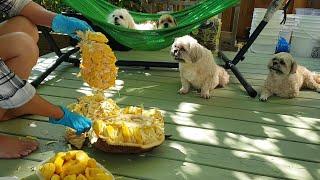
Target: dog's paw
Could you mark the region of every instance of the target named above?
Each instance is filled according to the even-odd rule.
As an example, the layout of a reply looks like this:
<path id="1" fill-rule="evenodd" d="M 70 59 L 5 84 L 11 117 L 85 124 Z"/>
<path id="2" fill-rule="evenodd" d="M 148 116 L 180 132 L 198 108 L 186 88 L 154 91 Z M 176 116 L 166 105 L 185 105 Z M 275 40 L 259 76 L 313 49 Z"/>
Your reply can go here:
<path id="1" fill-rule="evenodd" d="M 205 99 L 210 99 L 211 95 L 210 97 L 210 93 L 205 92 L 207 93 L 201 92 L 201 97 Z"/>
<path id="2" fill-rule="evenodd" d="M 261 95 L 259 99 L 260 101 L 265 102 L 267 101 L 268 97 L 269 96 Z"/>
<path id="3" fill-rule="evenodd" d="M 188 89 L 182 88 L 177 92 L 180 94 L 186 94 L 190 91 Z"/>

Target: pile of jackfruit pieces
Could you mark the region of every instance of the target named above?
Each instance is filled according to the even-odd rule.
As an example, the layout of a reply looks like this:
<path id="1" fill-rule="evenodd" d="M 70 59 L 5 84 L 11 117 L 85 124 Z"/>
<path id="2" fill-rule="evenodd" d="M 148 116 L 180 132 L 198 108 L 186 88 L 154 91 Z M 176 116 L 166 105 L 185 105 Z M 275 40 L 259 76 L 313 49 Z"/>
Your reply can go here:
<path id="1" fill-rule="evenodd" d="M 89 132 L 80 137 L 75 135 L 75 132 L 67 128 L 66 135 L 66 139 L 72 144 L 80 150 L 87 136 L 92 144 L 102 139 L 105 144 L 112 145 L 133 146 L 141 148 L 149 148 L 159 145 L 163 142 L 165 137 L 164 132 L 164 122 L 163 117 L 160 111 L 156 109 L 145 110 L 144 108 L 129 106 L 131 107 L 121 108 L 111 99 L 105 97 L 104 91 L 115 85 L 118 69 L 115 64 L 116 58 L 111 48 L 106 44 L 108 40 L 102 33 L 86 31 L 88 32 L 79 32 L 78 34 L 81 39 L 78 46 L 80 47 L 82 57 L 80 73 L 84 81 L 88 83 L 89 86 L 95 90 L 93 95 L 84 96 L 79 98 L 77 103 L 73 103 L 67 107 L 72 111 L 78 113 L 92 120 L 93 122 L 93 126 Z"/>
<path id="2" fill-rule="evenodd" d="M 116 62 L 116 57 L 113 52 L 109 45 L 105 44 L 109 41 L 108 40 L 105 35 L 99 32 L 94 32 L 88 31 L 86 32 L 78 32 L 78 36 L 82 39 L 81 40 L 78 45 L 80 48 L 82 59 L 80 66 L 81 70 L 80 71 L 80 75 L 87 84 L 91 87 L 101 90 L 105 90 L 115 85 L 115 81 L 117 76 L 118 69 L 115 64 Z"/>
<path id="3" fill-rule="evenodd" d="M 38 167 L 37 173 L 40 179 L 47 180 L 113 180 L 114 178 L 111 173 L 104 169 L 101 165 L 97 163 L 95 159 L 89 157 L 84 151 L 79 150 L 72 150 L 74 151 L 62 152 L 58 153 L 52 158 L 43 164 Z"/>
<path id="4" fill-rule="evenodd" d="M 141 107 L 130 106 L 123 108 L 118 107 L 116 103 L 111 99 L 105 97 L 102 92 L 96 94 L 87 96 L 81 97 L 77 103 L 69 105 L 69 109 L 74 112 L 76 112 L 93 120 L 93 125 L 91 131 L 89 131 L 89 138 L 92 144 L 93 144 L 100 138 L 109 145 L 133 146 L 141 148 L 148 148 L 159 145 L 165 140 L 164 129 L 164 119 L 162 113 L 156 109 L 152 109 L 146 110 Z"/>
<path id="5" fill-rule="evenodd" d="M 149 110 L 145 110 L 139 107 L 130 106 L 123 109 L 121 109 L 121 113 L 116 118 L 111 118 L 107 121 L 101 120 L 94 121 L 93 126 L 94 135 L 99 138 L 103 139 L 105 141 L 110 145 L 133 146 L 144 148 L 149 148 L 152 146 L 160 145 L 163 141 L 165 137 L 164 134 L 164 122 L 163 118 L 161 114 L 158 110 L 154 109 Z"/>

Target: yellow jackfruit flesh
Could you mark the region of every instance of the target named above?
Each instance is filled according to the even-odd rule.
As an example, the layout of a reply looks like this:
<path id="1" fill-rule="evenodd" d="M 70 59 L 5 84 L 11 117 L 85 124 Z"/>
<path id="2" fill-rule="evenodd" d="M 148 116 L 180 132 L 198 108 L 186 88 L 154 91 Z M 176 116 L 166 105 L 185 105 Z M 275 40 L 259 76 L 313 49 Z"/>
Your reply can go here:
<path id="1" fill-rule="evenodd" d="M 51 163 L 45 163 L 40 169 L 41 175 L 46 179 L 52 179 L 50 178 L 54 175 L 55 171 L 55 164 Z"/>
<path id="2" fill-rule="evenodd" d="M 132 107 L 128 107 L 121 110 L 120 114 L 116 117 L 110 118 L 106 120 L 93 120 L 93 132 L 95 132 L 97 136 L 101 138 L 106 142 L 112 145 L 121 145 L 125 146 L 126 143 L 135 144 L 138 146 L 146 146 L 149 144 L 161 144 L 164 139 L 164 120 L 162 114 L 157 110 L 145 110 L 141 108 Z"/>
<path id="3" fill-rule="evenodd" d="M 98 180 L 102 178 L 107 179 L 113 176 L 103 169 L 98 167 L 97 163 L 95 159 L 91 158 L 83 151 L 73 150 L 75 151 L 70 151 L 66 153 L 58 153 L 52 158 L 50 163 L 45 163 L 39 167 L 39 172 L 45 180 L 85 180 L 89 179 L 84 175 L 87 173 L 90 173 L 94 180 Z M 87 172 L 85 169 L 91 169 Z"/>
<path id="4" fill-rule="evenodd" d="M 60 180 L 61 179 L 59 175 L 55 174 L 51 177 L 51 179 L 49 180 Z"/>
<path id="5" fill-rule="evenodd" d="M 86 32 L 79 32 L 78 34 L 81 39 L 79 45 L 82 55 L 82 59 L 80 67 L 81 69 L 80 74 L 85 82 L 89 84 L 90 87 L 100 90 L 104 90 L 109 88 L 115 85 L 115 81 L 117 76 L 118 69 L 115 64 L 116 58 L 112 50 L 106 43 L 108 41 L 106 37 L 101 33 L 97 32 L 92 32 L 88 31 Z"/>

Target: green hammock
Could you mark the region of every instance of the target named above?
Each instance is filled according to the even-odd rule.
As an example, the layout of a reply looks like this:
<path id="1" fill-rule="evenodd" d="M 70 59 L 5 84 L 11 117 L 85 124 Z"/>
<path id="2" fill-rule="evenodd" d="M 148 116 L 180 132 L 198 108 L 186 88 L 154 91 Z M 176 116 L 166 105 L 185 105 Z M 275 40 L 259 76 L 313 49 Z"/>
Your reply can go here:
<path id="1" fill-rule="evenodd" d="M 79 12 L 95 24 L 103 29 L 117 41 L 122 44 L 133 49 L 142 50 L 157 50 L 162 49 L 171 45 L 175 38 L 188 34 L 198 27 L 208 19 L 222 12 L 227 8 L 238 4 L 240 0 L 204 0 L 191 7 L 178 12 L 170 13 L 176 19 L 178 26 L 173 28 L 154 30 L 143 30 L 145 31 L 129 29 L 107 23 L 107 17 L 111 12 L 119 7 L 113 5 L 105 0 L 64 0 L 65 3 Z M 130 11 L 131 14 L 136 22 L 143 22 L 149 20 L 157 21 L 161 15 L 157 14 L 151 14 L 134 12 Z"/>

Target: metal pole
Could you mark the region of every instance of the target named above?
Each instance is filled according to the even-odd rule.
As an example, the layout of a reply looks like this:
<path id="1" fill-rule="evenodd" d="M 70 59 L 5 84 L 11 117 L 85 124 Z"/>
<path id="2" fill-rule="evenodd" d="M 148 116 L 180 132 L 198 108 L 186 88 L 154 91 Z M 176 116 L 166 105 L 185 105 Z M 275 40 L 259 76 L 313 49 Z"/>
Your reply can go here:
<path id="1" fill-rule="evenodd" d="M 257 92 L 256 91 L 244 78 L 239 71 L 235 65 L 246 58 L 244 56 L 248 50 L 268 23 L 272 18 L 275 12 L 281 8 L 282 8 L 286 1 L 287 0 L 273 0 L 268 9 L 263 19 L 255 30 L 250 37 L 244 46 L 237 54 L 232 61 L 225 56 L 222 52 L 219 52 L 220 57 L 225 61 L 225 68 L 231 70 L 245 89 L 249 95 L 249 96 L 253 98 L 257 96 Z M 285 6 L 285 8 L 287 8 L 292 0 L 289 0 Z"/>
<path id="2" fill-rule="evenodd" d="M 61 55 L 51 67 L 50 67 L 43 73 L 32 82 L 31 83 L 34 87 L 38 87 L 45 78 L 49 75 L 63 62 L 67 59 L 69 58 L 69 56 L 77 52 L 78 50 L 79 52 L 79 48 L 78 47 L 71 50 L 66 53 Z"/>

